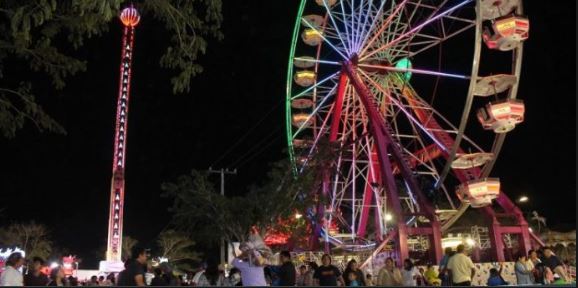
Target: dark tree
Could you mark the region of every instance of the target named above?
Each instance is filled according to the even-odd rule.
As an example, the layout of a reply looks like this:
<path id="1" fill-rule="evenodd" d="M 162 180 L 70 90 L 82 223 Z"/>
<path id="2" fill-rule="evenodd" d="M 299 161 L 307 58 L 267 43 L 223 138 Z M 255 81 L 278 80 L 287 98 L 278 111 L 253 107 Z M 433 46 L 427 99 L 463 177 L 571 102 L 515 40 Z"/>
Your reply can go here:
<path id="1" fill-rule="evenodd" d="M 5 137 L 11 137 L 29 121 L 41 130 L 63 133 L 66 131 L 38 105 L 34 97 L 40 93 L 51 94 L 45 87 L 36 87 L 38 82 L 48 79 L 52 90 L 60 90 L 65 87 L 67 78 L 86 69 L 86 61 L 74 55 L 75 50 L 83 46 L 86 39 L 107 33 L 111 23 L 119 13 L 120 9 L 130 3 L 134 4 L 145 17 L 150 17 L 160 23 L 172 37 L 159 61 L 161 67 L 171 70 L 174 74 L 171 80 L 174 93 L 188 92 L 191 78 L 203 70 L 197 62 L 198 57 L 206 52 L 207 44 L 207 37 L 221 38 L 220 27 L 221 19 L 221 0 L 142 0 L 138 1 L 110 0 L 5 0 L 0 2 L 0 133 Z"/>

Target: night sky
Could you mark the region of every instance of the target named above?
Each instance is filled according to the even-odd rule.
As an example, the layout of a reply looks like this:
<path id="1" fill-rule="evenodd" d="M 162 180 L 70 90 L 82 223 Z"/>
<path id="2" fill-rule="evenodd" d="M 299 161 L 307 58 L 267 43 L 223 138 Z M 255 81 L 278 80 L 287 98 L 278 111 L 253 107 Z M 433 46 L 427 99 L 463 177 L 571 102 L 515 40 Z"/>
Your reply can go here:
<path id="1" fill-rule="evenodd" d="M 129 120 L 126 180 L 125 233 L 149 245 L 170 220 L 167 208 L 171 201 L 160 197 L 160 185 L 194 169 L 222 168 L 238 168 L 238 175 L 227 176 L 226 194 L 242 194 L 248 185 L 259 181 L 265 176 L 269 163 L 283 158 L 285 145 L 284 99 L 287 61 L 298 1 L 223 0 L 223 41 L 210 41 L 207 54 L 200 61 L 206 70 L 192 81 L 190 94 L 172 95 L 168 72 L 157 65 L 168 37 L 156 22 L 144 17 L 137 28 Z M 0 139 L 0 190 L 2 194 L 0 224 L 31 220 L 49 225 L 55 241 L 96 266 L 94 251 L 105 245 L 106 239 L 114 125 L 121 31 L 120 23 L 115 21 L 104 36 L 89 40 L 77 54 L 88 61 L 87 71 L 69 79 L 67 88 L 59 92 L 36 93 L 40 103 L 67 131 L 67 135 L 40 133 L 29 125 L 12 140 Z M 509 134 L 492 175 L 500 178 L 504 191 L 514 199 L 523 194 L 531 197 L 524 210 L 535 209 L 548 218 L 549 225 L 574 224 L 575 198 L 575 74 L 574 9 L 575 1 L 566 1 L 565 5 L 544 5 L 535 1 L 525 1 L 525 9 L 531 21 L 530 39 L 526 42 L 521 83 L 518 95 L 526 103 L 526 121 Z M 213 163 L 250 129 L 254 130 L 230 153 L 219 162 Z"/>

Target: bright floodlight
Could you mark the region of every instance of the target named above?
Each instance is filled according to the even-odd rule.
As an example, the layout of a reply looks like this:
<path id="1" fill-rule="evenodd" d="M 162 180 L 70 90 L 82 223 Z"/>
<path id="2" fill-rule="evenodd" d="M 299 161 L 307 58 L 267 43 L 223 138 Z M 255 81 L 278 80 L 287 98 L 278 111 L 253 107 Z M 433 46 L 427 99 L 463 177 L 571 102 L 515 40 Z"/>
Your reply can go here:
<path id="1" fill-rule="evenodd" d="M 56 262 L 52 262 L 50 266 L 51 270 L 52 269 L 59 267 L 59 264 Z"/>
<path id="2" fill-rule="evenodd" d="M 467 238 L 466 241 L 466 243 L 470 246 L 474 246 L 476 242 L 471 238 Z"/>
<path id="3" fill-rule="evenodd" d="M 518 200 L 518 202 L 523 203 L 528 202 L 529 198 L 526 196 L 521 196 Z"/>
<path id="4" fill-rule="evenodd" d="M 393 218 L 394 217 L 390 214 L 388 212 L 385 216 L 385 221 L 391 221 Z"/>

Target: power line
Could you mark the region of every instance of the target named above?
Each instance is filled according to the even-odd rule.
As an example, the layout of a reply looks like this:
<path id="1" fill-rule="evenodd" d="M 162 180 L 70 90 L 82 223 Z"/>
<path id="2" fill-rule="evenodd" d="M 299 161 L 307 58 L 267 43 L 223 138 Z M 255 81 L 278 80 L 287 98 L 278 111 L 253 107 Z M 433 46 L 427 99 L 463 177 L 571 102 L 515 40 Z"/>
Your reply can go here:
<path id="1" fill-rule="evenodd" d="M 253 159 L 257 156 L 266 151 L 271 145 L 275 143 L 275 139 L 276 140 L 281 136 L 279 135 L 276 137 L 268 143 L 260 150 L 249 157 L 245 160 L 238 164 L 237 163 L 237 167 L 241 167 L 242 166 Z"/>
<path id="2" fill-rule="evenodd" d="M 278 132 L 277 130 L 279 129 L 273 129 L 267 136 L 263 137 L 260 141 L 255 144 L 254 143 L 250 149 L 249 149 L 230 165 L 232 166 L 236 166 L 236 164 L 243 161 L 245 157 L 249 156 L 252 153 L 256 150 L 262 147 L 259 146 L 269 140 L 274 140 L 274 139 L 279 137 L 279 135 L 273 138 L 270 137 L 273 136 Z"/>
<path id="3" fill-rule="evenodd" d="M 234 149 L 238 147 L 240 143 L 248 137 L 260 124 L 264 122 L 271 113 L 277 109 L 280 105 L 281 104 L 285 102 L 285 99 L 281 99 L 283 100 L 274 105 L 272 109 L 267 112 L 262 118 L 243 135 L 218 158 L 209 166 L 213 166 L 230 154 Z"/>

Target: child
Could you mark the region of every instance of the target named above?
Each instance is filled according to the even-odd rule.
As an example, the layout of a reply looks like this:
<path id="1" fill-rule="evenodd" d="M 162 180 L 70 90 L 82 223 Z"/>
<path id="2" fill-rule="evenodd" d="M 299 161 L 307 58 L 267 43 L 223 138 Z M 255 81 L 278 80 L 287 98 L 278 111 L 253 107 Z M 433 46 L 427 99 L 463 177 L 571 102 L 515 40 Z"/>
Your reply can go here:
<path id="1" fill-rule="evenodd" d="M 359 283 L 359 281 L 357 279 L 357 275 L 356 273 L 352 271 L 347 276 L 349 280 L 350 284 L 348 285 L 351 287 L 355 287 L 360 286 Z"/>
<path id="2" fill-rule="evenodd" d="M 441 279 L 439 279 L 438 274 L 433 265 L 429 264 L 428 264 L 426 272 L 424 274 L 427 283 L 432 286 L 441 286 Z"/>
<path id="3" fill-rule="evenodd" d="M 489 272 L 490 272 L 490 277 L 489 277 L 487 282 L 487 286 L 496 286 L 509 285 L 509 283 L 504 280 L 501 275 L 502 270 L 503 266 L 504 265 L 500 264 L 500 269 L 498 270 L 495 268 L 491 268 Z"/>

